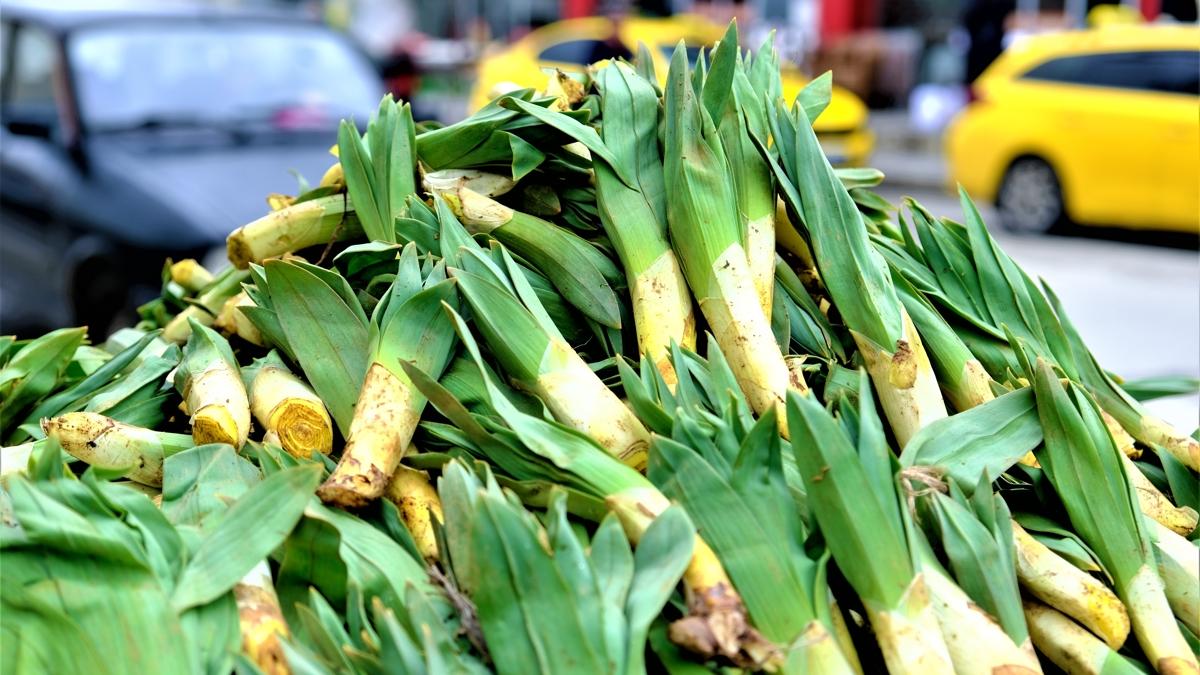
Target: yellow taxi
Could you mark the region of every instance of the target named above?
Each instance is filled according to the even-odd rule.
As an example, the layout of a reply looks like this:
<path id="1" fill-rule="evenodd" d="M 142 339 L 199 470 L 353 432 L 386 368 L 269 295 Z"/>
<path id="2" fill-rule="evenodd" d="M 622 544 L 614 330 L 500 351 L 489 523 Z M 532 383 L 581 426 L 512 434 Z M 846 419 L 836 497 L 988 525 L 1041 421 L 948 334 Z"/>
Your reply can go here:
<path id="1" fill-rule="evenodd" d="M 1019 231 L 1044 231 L 1061 222 L 1200 233 L 1200 29 L 1194 26 L 1114 25 L 1091 30 L 1040 35 L 1016 42 L 973 84 L 973 99 L 947 130 L 946 142 L 951 176 L 975 197 L 995 203 L 1003 226 Z"/>
<path id="2" fill-rule="evenodd" d="M 471 110 L 480 108 L 507 87 L 544 87 L 549 72 L 556 68 L 566 73 L 582 73 L 588 63 L 618 56 L 632 57 L 641 42 L 648 46 L 660 83 L 665 83 L 671 53 L 681 39 L 694 60 L 701 46 L 708 46 L 720 39 L 726 29 L 703 17 L 692 15 L 677 15 L 669 18 L 628 17 L 617 23 L 606 17 L 591 17 L 565 20 L 538 28 L 501 51 L 488 54 L 480 60 L 470 102 Z M 867 125 L 868 113 L 863 102 L 847 90 L 834 86 L 829 106 L 816 121 L 814 126 L 831 161 L 836 164 L 859 165 L 865 162 L 873 146 L 873 136 Z M 808 80 L 796 69 L 785 64 L 782 83 L 785 99 L 791 101 Z"/>

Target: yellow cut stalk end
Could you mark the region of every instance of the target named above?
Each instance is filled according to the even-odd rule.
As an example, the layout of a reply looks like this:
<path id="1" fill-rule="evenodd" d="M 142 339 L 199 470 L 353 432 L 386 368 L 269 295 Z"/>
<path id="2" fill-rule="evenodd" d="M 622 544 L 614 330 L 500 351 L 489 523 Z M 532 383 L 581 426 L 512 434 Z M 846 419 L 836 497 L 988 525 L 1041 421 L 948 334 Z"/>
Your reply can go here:
<path id="1" fill-rule="evenodd" d="M 258 328 L 238 309 L 242 307 L 252 307 L 256 306 L 247 293 L 243 291 L 225 301 L 212 326 L 227 335 L 235 335 L 250 343 L 260 347 L 266 347 L 266 342 Z"/>
<path id="2" fill-rule="evenodd" d="M 222 359 L 215 359 L 205 370 L 195 375 L 188 381 L 184 395 L 186 406 L 192 417 L 192 435 L 197 445 L 208 443 L 226 443 L 239 449 L 248 439 L 250 424 L 250 409 L 248 397 L 239 375 Z"/>
<path id="3" fill-rule="evenodd" d="M 170 276 L 173 281 L 189 291 L 196 292 L 211 284 L 214 279 L 210 272 L 194 259 L 190 258 L 170 264 Z"/>
<path id="4" fill-rule="evenodd" d="M 266 561 L 262 561 L 234 586 L 234 591 L 242 640 L 243 651 L 265 675 L 287 675 L 290 671 L 280 640 L 288 637 L 289 633 Z"/>
<path id="5" fill-rule="evenodd" d="M 355 412 L 342 457 L 329 477 L 318 489 L 317 494 L 325 502 L 344 508 L 362 507 L 381 496 L 398 465 L 415 431 L 419 418 L 409 384 L 376 361 L 369 368 L 355 408 Z"/>
<path id="6" fill-rule="evenodd" d="M 920 338 L 906 311 L 900 306 L 904 333 L 892 352 L 885 351 L 866 337 L 856 332 L 851 332 L 861 352 L 887 418 L 901 448 L 923 427 L 948 415 L 936 376 Z"/>
<path id="7" fill-rule="evenodd" d="M 609 453 L 640 472 L 646 466 L 650 436 L 649 432 L 637 417 L 595 374 L 568 343 L 553 339 L 547 348 L 536 384 L 536 392 L 546 403 L 557 420 L 592 437 Z"/>
<path id="8" fill-rule="evenodd" d="M 300 458 L 311 458 L 313 451 L 326 455 L 331 451 L 333 434 L 331 419 L 321 399 L 302 381 L 294 375 L 279 368 L 265 366 L 256 375 L 249 392 L 252 413 L 257 421 L 267 430 L 276 434 L 279 443 L 288 453 Z"/>
<path id="9" fill-rule="evenodd" d="M 1036 598 L 1078 621 L 1102 639 L 1109 646 L 1116 650 L 1123 645 L 1130 631 L 1130 619 L 1125 607 L 1115 593 L 1097 579 L 1077 568 L 1030 535 L 1018 523 L 1012 522 L 1018 579 L 1021 586 Z"/>
<path id="10" fill-rule="evenodd" d="M 555 101 L 551 104 L 550 110 L 563 111 L 569 110 L 582 101 L 586 93 L 582 84 L 575 80 L 556 68 L 554 73 L 549 76 L 545 90 L 545 95 L 555 97 Z"/>
<path id="11" fill-rule="evenodd" d="M 437 542 L 431 517 L 435 517 L 440 521 L 444 521 L 440 499 L 426 472 L 399 465 L 392 477 L 384 494 L 385 498 L 392 502 L 398 507 L 401 517 L 413 538 L 418 550 L 427 561 L 434 561 L 438 559 Z"/>

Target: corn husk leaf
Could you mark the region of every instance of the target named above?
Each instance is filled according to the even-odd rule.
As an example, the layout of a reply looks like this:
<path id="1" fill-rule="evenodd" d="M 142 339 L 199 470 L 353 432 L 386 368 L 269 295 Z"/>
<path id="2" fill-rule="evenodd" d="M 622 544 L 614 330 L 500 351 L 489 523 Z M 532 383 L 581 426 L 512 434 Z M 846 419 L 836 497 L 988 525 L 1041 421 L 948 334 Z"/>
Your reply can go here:
<path id="1" fill-rule="evenodd" d="M 281 329 L 306 378 L 323 401 L 343 435 L 347 433 L 353 414 L 353 408 L 366 373 L 368 357 L 368 338 L 367 323 L 356 299 L 348 299 L 308 266 L 293 262 L 271 261 L 264 268 L 264 279 Z"/>

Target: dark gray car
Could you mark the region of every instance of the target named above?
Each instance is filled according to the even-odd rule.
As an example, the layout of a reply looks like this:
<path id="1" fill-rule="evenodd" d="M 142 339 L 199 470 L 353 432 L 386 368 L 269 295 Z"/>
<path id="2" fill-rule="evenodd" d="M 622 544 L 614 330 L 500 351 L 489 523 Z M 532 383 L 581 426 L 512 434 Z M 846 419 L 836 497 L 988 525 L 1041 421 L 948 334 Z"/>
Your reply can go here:
<path id="1" fill-rule="evenodd" d="M 116 321 L 129 321 L 134 307 L 158 293 L 163 258 L 197 257 L 210 266 L 224 264 L 224 237 L 233 229 L 264 214 L 270 192 L 296 193 L 298 174 L 316 183 L 330 163 L 337 121 L 344 117 L 366 122 L 384 90 L 370 60 L 341 34 L 290 14 L 253 14 L 201 6 L 120 4 L 106 9 L 73 9 L 56 2 L 45 8 L 5 1 L 0 32 L 0 333 L 29 333 L 69 324 L 89 325 L 98 338 Z"/>

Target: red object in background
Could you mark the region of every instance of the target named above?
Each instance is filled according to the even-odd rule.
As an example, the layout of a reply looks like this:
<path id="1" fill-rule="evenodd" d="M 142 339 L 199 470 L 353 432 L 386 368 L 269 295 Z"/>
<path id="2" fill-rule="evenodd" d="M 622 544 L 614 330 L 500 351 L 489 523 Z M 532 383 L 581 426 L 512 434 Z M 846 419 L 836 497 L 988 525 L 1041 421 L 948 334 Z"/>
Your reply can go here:
<path id="1" fill-rule="evenodd" d="M 596 5 L 596 0 L 562 0 L 561 11 L 561 15 L 563 19 L 570 19 L 590 16 L 595 13 Z"/>
<path id="2" fill-rule="evenodd" d="M 1141 0 L 1140 5 L 1142 14 L 1147 21 L 1154 21 L 1160 15 L 1161 9 L 1161 0 Z"/>
<path id="3" fill-rule="evenodd" d="M 877 3 L 873 0 L 822 0 L 820 10 L 820 33 L 822 40 L 827 42 L 860 29 L 874 27 L 876 19 Z"/>

